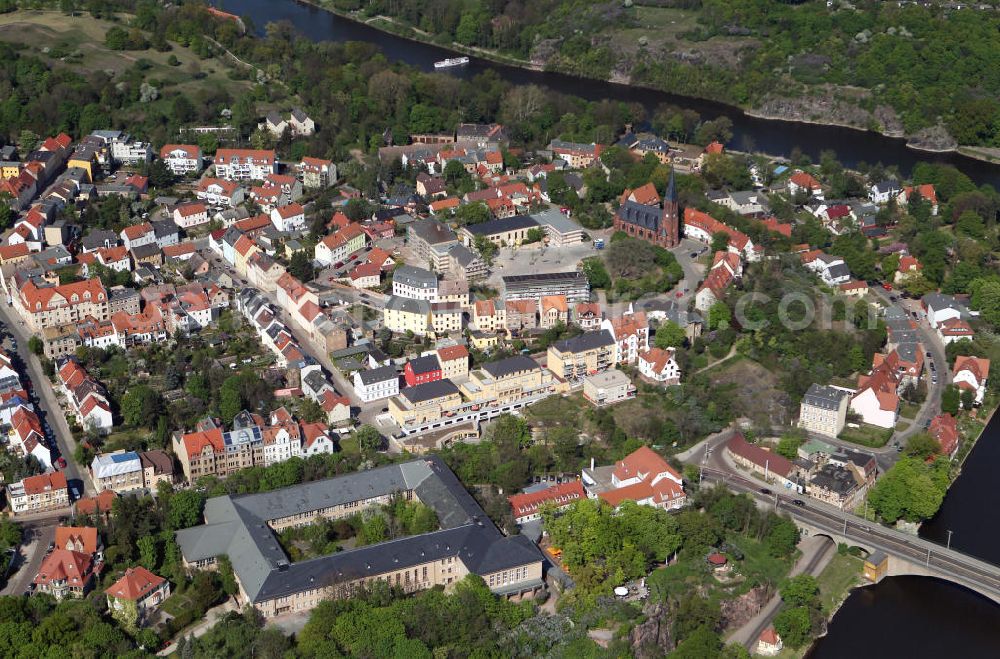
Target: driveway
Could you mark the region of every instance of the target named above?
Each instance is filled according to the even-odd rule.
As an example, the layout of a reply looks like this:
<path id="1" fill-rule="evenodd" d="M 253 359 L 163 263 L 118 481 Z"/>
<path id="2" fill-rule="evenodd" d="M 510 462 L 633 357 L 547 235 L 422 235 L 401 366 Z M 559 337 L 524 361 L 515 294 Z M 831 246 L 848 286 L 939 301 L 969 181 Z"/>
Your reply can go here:
<path id="1" fill-rule="evenodd" d="M 6 585 L 0 592 L 0 596 L 17 596 L 22 595 L 37 573 L 49 545 L 54 539 L 55 531 L 58 521 L 54 519 L 39 522 L 23 524 L 24 543 L 19 548 Z"/>
<path id="2" fill-rule="evenodd" d="M 64 471 L 68 480 L 82 483 L 84 492 L 91 494 L 95 492 L 85 468 L 81 471 L 74 461 L 76 442 L 70 430 L 63 410 L 58 401 L 51 383 L 44 373 L 39 358 L 29 351 L 28 344 L 31 333 L 13 309 L 3 300 L 0 304 L 0 318 L 7 326 L 10 333 L 17 341 L 17 354 L 20 358 L 24 369 L 22 374 L 30 379 L 32 386 L 32 394 L 37 400 L 33 401 L 38 409 L 40 420 L 48 423 L 61 456 L 65 458 L 67 465 Z"/>
<path id="3" fill-rule="evenodd" d="M 788 577 L 794 577 L 803 574 L 818 576 L 823 570 L 836 553 L 836 547 L 830 539 L 824 536 L 812 536 L 802 540 L 799 545 L 802 555 L 790 572 Z M 749 650 L 753 650 L 760 635 L 771 623 L 781 606 L 782 602 L 780 595 L 775 594 L 748 623 L 731 633 L 726 641 L 730 643 L 739 643 Z"/>

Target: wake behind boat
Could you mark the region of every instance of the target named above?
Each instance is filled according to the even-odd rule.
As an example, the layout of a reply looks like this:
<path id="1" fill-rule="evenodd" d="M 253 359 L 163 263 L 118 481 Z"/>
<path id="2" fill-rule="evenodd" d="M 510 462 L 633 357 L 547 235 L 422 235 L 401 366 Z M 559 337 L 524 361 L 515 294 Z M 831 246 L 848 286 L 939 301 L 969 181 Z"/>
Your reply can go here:
<path id="1" fill-rule="evenodd" d="M 434 67 L 438 69 L 442 68 L 446 68 L 464 65 L 469 63 L 470 58 L 466 56 L 461 56 L 463 57 L 450 58 L 443 60 L 434 63 Z"/>

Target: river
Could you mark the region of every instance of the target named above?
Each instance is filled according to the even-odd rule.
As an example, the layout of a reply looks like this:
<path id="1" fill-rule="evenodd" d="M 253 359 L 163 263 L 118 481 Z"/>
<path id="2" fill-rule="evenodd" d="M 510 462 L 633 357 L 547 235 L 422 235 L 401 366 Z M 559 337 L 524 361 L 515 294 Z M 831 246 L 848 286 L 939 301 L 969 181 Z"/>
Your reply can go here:
<path id="1" fill-rule="evenodd" d="M 971 659 L 1000 656 L 1000 607 L 967 589 L 934 579 L 915 577 L 886 578 L 879 585 L 854 590 L 831 622 L 828 634 L 817 642 L 808 655 L 812 659 L 860 659 L 904 656 L 913 658 L 955 656 Z M 976 181 L 1000 187 L 1000 167 L 956 154 L 932 154 L 907 149 L 903 140 L 844 128 L 754 118 L 726 105 L 633 87 L 499 65 L 473 58 L 468 66 L 450 70 L 447 74 L 470 78 L 491 69 L 514 84 L 537 84 L 594 101 L 605 98 L 642 103 L 649 109 L 666 102 L 695 110 L 707 119 L 725 114 L 733 120 L 735 148 L 751 143 L 756 149 L 772 155 L 788 156 L 796 146 L 816 160 L 823 149 L 833 149 L 844 164 L 850 167 L 862 161 L 897 165 L 905 173 L 921 160 L 951 163 Z M 944 543 L 947 529 L 953 530 L 952 546 L 989 561 L 1000 564 L 1000 532 L 993 519 L 983 519 L 982 512 L 1000 510 L 1000 490 L 992 481 L 992 471 L 1000 462 L 1000 415 L 994 417 L 936 517 L 924 525 L 921 535 Z M 434 62 L 453 55 L 450 51 L 394 36 L 293 0 L 224 0 L 224 10 L 250 17 L 259 31 L 269 22 L 289 21 L 300 34 L 317 41 L 363 41 L 377 44 L 388 57 L 432 72 Z"/>
<path id="2" fill-rule="evenodd" d="M 758 151 L 776 156 L 789 156 L 796 147 L 817 161 L 822 150 L 831 148 L 846 166 L 853 167 L 862 162 L 897 165 L 905 175 L 919 161 L 931 161 L 953 164 L 979 184 L 988 183 L 1000 189 L 1000 165 L 983 162 L 957 153 L 928 153 L 907 148 L 904 140 L 886 137 L 875 133 L 833 126 L 762 119 L 748 116 L 737 108 L 710 101 L 675 95 L 664 92 L 593 80 L 586 80 L 562 74 L 533 71 L 494 63 L 473 57 L 468 65 L 447 70 L 447 74 L 469 79 L 488 70 L 496 71 L 503 79 L 516 84 L 538 84 L 562 93 L 574 95 L 590 100 L 609 99 L 641 103 L 650 110 L 662 103 L 669 103 L 697 111 L 704 118 L 729 117 L 733 123 L 732 148 Z M 389 34 L 363 24 L 340 17 L 311 5 L 288 0 L 211 0 L 227 11 L 250 18 L 260 33 L 268 22 L 289 21 L 300 34 L 316 41 L 362 41 L 376 44 L 391 60 L 398 60 L 426 71 L 434 71 L 433 63 L 455 55 L 452 51 Z"/>
<path id="3" fill-rule="evenodd" d="M 918 577 L 897 577 L 887 579 L 875 586 L 854 590 L 831 622 L 828 635 L 816 642 L 809 659 L 827 659 L 898 656 L 919 657 L 961 656 L 966 657 L 1000 657 L 1000 608 L 990 600 L 964 588 L 944 581 Z M 995 521 L 995 511 L 1000 509 L 1000 490 L 993 481 L 996 465 L 1000 464 L 1000 413 L 993 417 L 963 466 L 962 473 L 952 485 L 938 514 L 921 526 L 920 536 L 946 545 L 951 530 L 951 547 L 994 564 L 1000 564 L 1000 532 Z M 884 633 L 898 629 L 903 633 Z"/>

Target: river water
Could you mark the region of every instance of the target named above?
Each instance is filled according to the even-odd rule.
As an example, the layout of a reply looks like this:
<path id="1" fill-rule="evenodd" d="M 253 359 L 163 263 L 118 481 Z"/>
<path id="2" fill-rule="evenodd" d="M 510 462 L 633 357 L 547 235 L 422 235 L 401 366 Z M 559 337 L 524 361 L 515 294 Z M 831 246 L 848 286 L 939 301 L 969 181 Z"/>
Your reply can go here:
<path id="1" fill-rule="evenodd" d="M 532 71 L 472 58 L 469 65 L 448 69 L 446 74 L 468 78 L 489 70 L 495 71 L 504 79 L 516 84 L 536 84 L 591 100 L 609 99 L 640 103 L 651 110 L 663 102 L 698 111 L 704 119 L 727 115 L 733 122 L 732 148 L 759 151 L 776 156 L 789 156 L 796 146 L 816 160 L 823 149 L 832 149 L 846 166 L 853 167 L 860 162 L 894 164 L 905 174 L 920 160 L 953 164 L 978 183 L 989 183 L 1000 189 L 1000 165 L 990 164 L 953 153 L 933 153 L 916 151 L 905 146 L 904 140 L 885 137 L 875 133 L 831 126 L 761 119 L 747 116 L 739 109 L 710 101 L 679 96 L 663 92 L 592 80 L 585 80 L 561 74 Z M 316 41 L 362 41 L 377 44 L 390 60 L 398 60 L 427 71 L 434 71 L 433 63 L 455 55 L 451 51 L 382 32 L 373 28 L 335 15 L 314 6 L 289 0 L 211 0 L 229 12 L 249 17 L 260 33 L 268 22 L 289 21 L 300 34 Z"/>
<path id="2" fill-rule="evenodd" d="M 830 623 L 828 635 L 816 642 L 809 659 L 828 659 L 874 657 L 1000 657 L 1000 608 L 990 600 L 962 587 L 940 580 L 917 577 L 897 577 L 887 579 L 875 586 L 854 590 Z M 1000 491 L 994 479 L 995 469 L 1000 463 L 1000 413 L 992 419 L 963 466 L 962 473 L 951 487 L 938 514 L 921 526 L 920 536 L 946 545 L 951 530 L 951 547 L 994 564 L 1000 564 L 1000 530 L 997 526 L 996 512 L 1000 507 Z"/>
<path id="3" fill-rule="evenodd" d="M 965 658 L 1000 658 L 1000 608 L 976 593 L 944 581 L 916 576 L 884 579 L 879 585 L 855 590 L 831 622 L 828 634 L 817 642 L 808 655 L 812 659 L 858 659 L 895 657 L 922 658 L 960 657 Z M 590 100 L 611 99 L 642 103 L 650 109 L 664 102 L 695 110 L 706 118 L 726 115 L 734 122 L 733 148 L 752 147 L 771 155 L 788 156 L 796 146 L 817 160 L 822 149 L 833 149 L 844 164 L 851 167 L 862 161 L 897 165 L 905 173 L 919 160 L 952 163 L 975 181 L 1000 187 L 1000 167 L 955 154 L 930 154 L 906 148 L 904 141 L 846 128 L 756 119 L 728 106 L 667 93 L 499 65 L 473 58 L 468 66 L 449 70 L 447 74 L 470 78 L 491 69 L 514 84 L 537 84 Z M 938 515 L 923 526 L 922 536 L 945 543 L 948 528 L 953 531 L 952 547 L 1000 565 L 1000 533 L 994 511 L 1000 510 L 1000 490 L 992 480 L 993 470 L 1000 462 L 1000 415 L 996 415 L 967 461 L 961 477 L 954 483 Z M 397 37 L 292 0 L 224 0 L 225 10 L 250 18 L 260 32 L 268 22 L 289 21 L 300 34 L 317 41 L 364 41 L 376 44 L 390 58 L 432 72 L 434 62 L 453 55 L 450 51 Z"/>

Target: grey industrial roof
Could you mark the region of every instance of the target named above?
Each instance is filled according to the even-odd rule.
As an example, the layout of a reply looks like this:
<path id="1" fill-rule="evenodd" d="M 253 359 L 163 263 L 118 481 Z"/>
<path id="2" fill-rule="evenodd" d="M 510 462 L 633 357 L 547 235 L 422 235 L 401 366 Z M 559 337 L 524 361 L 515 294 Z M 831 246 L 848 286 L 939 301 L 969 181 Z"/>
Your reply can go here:
<path id="1" fill-rule="evenodd" d="M 385 366 L 374 369 L 358 371 L 358 374 L 363 384 L 370 385 L 377 382 L 381 382 L 397 378 L 398 374 L 394 366 Z"/>
<path id="2" fill-rule="evenodd" d="M 466 226 L 465 229 L 473 235 L 482 236 L 497 234 L 517 230 L 535 228 L 540 225 L 533 217 L 529 216 L 519 215 L 480 223 Z"/>
<path id="3" fill-rule="evenodd" d="M 176 537 L 183 554 L 189 562 L 227 554 L 250 600 L 257 602 L 456 555 L 473 573 L 484 574 L 541 560 L 540 551 L 523 536 L 503 537 L 454 475 L 437 456 L 432 457 L 258 494 L 216 497 L 205 503 L 205 525 L 177 531 Z M 420 501 L 435 510 L 442 530 L 340 552 L 291 565 L 266 522 L 278 518 L 317 511 L 337 504 L 361 500 L 413 489 Z"/>
<path id="4" fill-rule="evenodd" d="M 508 287 L 515 284 L 529 285 L 535 283 L 542 283 L 563 280 L 570 280 L 574 281 L 581 280 L 587 281 L 584 273 L 577 271 L 568 271 L 566 272 L 560 272 L 540 273 L 521 275 L 507 275 L 502 277 L 503 284 Z"/>
<path id="5" fill-rule="evenodd" d="M 481 368 L 495 378 L 501 378 L 515 373 L 539 369 L 540 367 L 536 361 L 525 355 L 517 355 L 511 357 L 483 364 Z"/>
<path id="6" fill-rule="evenodd" d="M 543 225 L 550 228 L 558 234 L 566 234 L 581 230 L 581 226 L 556 209 L 550 209 L 531 216 L 536 220 L 539 225 Z"/>
<path id="7" fill-rule="evenodd" d="M 418 403 L 448 395 L 460 393 L 457 387 L 449 378 L 426 383 L 407 388 L 401 391 L 401 395 L 412 403 Z"/>
<path id="8" fill-rule="evenodd" d="M 552 345 L 561 353 L 578 353 L 604 346 L 613 346 L 615 342 L 609 330 L 599 330 L 589 331 L 575 337 L 558 341 Z"/>
<path id="9" fill-rule="evenodd" d="M 823 409 L 830 410 L 838 409 L 842 399 L 848 395 L 846 391 L 830 386 L 817 384 L 813 383 L 808 389 L 803 398 L 802 403 Z"/>

